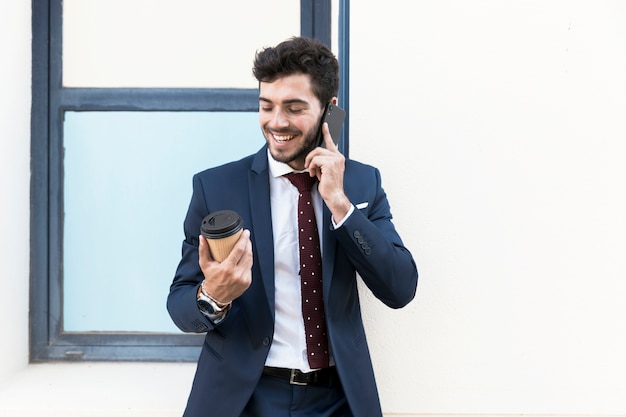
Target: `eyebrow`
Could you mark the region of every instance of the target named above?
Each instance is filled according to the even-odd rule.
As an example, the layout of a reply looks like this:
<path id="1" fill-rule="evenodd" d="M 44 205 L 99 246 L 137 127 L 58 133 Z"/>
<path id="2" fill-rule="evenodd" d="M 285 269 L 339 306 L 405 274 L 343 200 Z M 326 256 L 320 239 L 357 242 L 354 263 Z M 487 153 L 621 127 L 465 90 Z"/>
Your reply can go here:
<path id="1" fill-rule="evenodd" d="M 293 98 L 295 99 L 290 99 L 282 101 L 282 104 L 288 105 L 291 104 L 304 104 L 309 105 L 309 102 L 305 100 L 301 99 Z M 271 100 L 261 96 L 260 95 L 259 100 L 260 101 L 268 103 L 273 103 Z"/>

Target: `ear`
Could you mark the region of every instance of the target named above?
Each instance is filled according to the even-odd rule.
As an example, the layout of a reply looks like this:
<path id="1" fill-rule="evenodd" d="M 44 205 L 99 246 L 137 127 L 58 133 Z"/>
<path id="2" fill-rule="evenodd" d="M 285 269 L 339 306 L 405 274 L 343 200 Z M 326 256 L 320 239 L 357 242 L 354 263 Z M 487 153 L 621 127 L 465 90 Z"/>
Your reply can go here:
<path id="1" fill-rule="evenodd" d="M 337 97 L 335 96 L 333 97 L 332 97 L 330 101 L 333 105 L 337 105 L 338 101 Z"/>

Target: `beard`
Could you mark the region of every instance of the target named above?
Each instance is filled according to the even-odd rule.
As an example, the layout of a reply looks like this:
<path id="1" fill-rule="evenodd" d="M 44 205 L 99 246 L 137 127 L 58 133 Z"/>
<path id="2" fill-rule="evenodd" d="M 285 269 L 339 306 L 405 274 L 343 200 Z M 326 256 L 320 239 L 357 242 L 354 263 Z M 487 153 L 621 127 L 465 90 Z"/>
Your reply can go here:
<path id="1" fill-rule="evenodd" d="M 303 163 L 306 157 L 306 155 L 318 146 L 317 140 L 321 124 L 321 119 L 316 125 L 304 134 L 304 140 L 300 147 L 299 147 L 293 152 L 288 154 L 286 153 L 278 153 L 273 150 L 271 146 L 269 147 L 271 156 L 277 161 L 287 164 L 298 161 Z M 288 134 L 291 132 L 283 131 L 272 131 L 276 134 Z M 265 137 L 267 135 L 265 130 L 262 128 Z M 266 141 L 269 143 L 270 139 L 266 137 Z"/>

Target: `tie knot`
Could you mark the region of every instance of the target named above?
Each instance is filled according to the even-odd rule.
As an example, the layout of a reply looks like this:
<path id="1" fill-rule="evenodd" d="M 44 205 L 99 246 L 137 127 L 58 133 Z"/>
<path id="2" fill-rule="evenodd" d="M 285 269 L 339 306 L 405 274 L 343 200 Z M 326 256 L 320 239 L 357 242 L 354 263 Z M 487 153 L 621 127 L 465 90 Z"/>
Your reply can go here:
<path id="1" fill-rule="evenodd" d="M 308 173 L 297 173 L 291 172 L 293 173 L 285 174 L 284 176 L 291 181 L 292 184 L 297 188 L 300 193 L 305 192 L 305 191 L 310 192 L 317 179 L 315 176 L 311 177 Z"/>

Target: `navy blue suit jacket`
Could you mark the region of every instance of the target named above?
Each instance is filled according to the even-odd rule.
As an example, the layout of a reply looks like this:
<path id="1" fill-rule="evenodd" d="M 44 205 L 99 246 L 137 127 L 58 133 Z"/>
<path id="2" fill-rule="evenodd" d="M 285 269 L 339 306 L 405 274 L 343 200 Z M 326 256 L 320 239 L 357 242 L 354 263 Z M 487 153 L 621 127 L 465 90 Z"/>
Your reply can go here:
<path id="1" fill-rule="evenodd" d="M 177 326 L 185 332 L 207 332 L 185 413 L 189 417 L 214 416 L 235 417 L 240 415 L 261 376 L 272 340 L 274 321 L 274 261 L 267 150 L 265 145 L 258 153 L 237 161 L 196 174 L 193 179 L 193 194 L 184 224 L 185 238 L 182 249 L 182 257 L 169 292 L 167 304 L 170 315 Z M 413 299 L 417 284 L 417 270 L 412 255 L 404 246 L 392 223 L 390 209 L 377 169 L 351 160 L 346 160 L 344 187 L 346 195 L 357 208 L 340 228 L 333 231 L 329 209 L 324 205 L 323 246 L 323 285 L 329 340 L 339 376 L 353 414 L 360 417 L 382 416 L 374 375 L 362 320 L 356 277 L 357 272 L 376 297 L 392 308 L 401 308 Z M 203 277 L 198 262 L 198 237 L 202 219 L 210 212 L 224 209 L 236 210 L 243 219 L 246 228 L 250 229 L 254 260 L 251 285 L 242 296 L 235 300 L 227 318 L 216 326 L 197 309 L 196 294 Z"/>

